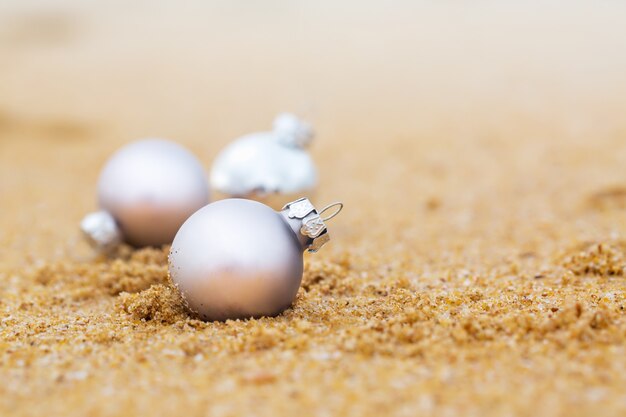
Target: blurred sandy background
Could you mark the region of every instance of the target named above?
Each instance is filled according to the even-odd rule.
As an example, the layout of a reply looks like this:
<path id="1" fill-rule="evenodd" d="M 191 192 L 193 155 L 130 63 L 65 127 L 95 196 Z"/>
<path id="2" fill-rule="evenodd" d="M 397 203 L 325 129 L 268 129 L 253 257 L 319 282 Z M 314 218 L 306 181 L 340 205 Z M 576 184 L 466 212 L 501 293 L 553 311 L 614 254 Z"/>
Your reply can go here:
<path id="1" fill-rule="evenodd" d="M 433 1 L 256 1 L 153 1 L 3 0 L 0 4 L 0 312 L 4 342 L 0 343 L 0 376 L 9 383 L 0 389 L 0 411 L 26 414 L 52 409 L 62 415 L 124 415 L 186 410 L 191 415 L 312 414 L 471 415 L 622 415 L 626 407 L 626 368 L 623 270 L 626 194 L 626 6 L 621 1 L 473 2 Z M 346 291 L 307 289 L 290 315 L 315 324 L 314 334 L 292 328 L 292 316 L 245 324 L 235 334 L 255 340 L 259 325 L 283 335 L 302 332 L 309 343 L 294 354 L 282 341 L 250 356 L 225 347 L 221 325 L 204 325 L 198 338 L 211 336 L 222 359 L 193 364 L 193 382 L 182 380 L 191 365 L 183 358 L 167 356 L 189 332 L 120 311 L 116 294 L 77 300 L 63 278 L 54 290 L 41 285 L 41 267 L 86 277 L 94 255 L 81 241 L 76 227 L 83 214 L 95 208 L 95 185 L 102 162 L 123 143 L 149 135 L 171 138 L 194 150 L 208 169 L 216 151 L 238 135 L 268 128 L 279 111 L 292 111 L 312 121 L 319 135 L 311 150 L 320 166 L 321 183 L 316 202 L 343 200 L 347 209 L 333 222 L 333 242 L 310 263 L 305 282 L 348 282 Z M 70 330 L 76 317 L 92 317 L 96 325 L 118 327 L 122 342 L 88 341 L 92 354 L 72 350 L 83 330 Z M 421 324 L 398 318 L 406 308 L 423 310 L 414 297 L 433 297 Z M 428 336 L 397 337 L 389 320 L 400 320 L 402 329 L 429 328 Z M 138 369 L 112 358 L 134 361 L 145 344 L 151 366 Z M 272 377 L 241 381 L 232 375 L 257 375 L 259 366 Z M 323 320 L 314 306 L 321 303 L 336 317 Z M 290 385 L 310 387 L 304 397 L 292 396 Z M 412 294 L 403 303 L 389 296 L 396 289 Z M 490 329 L 490 338 L 476 337 L 473 325 Z M 63 299 L 52 308 L 47 304 L 53 292 Z M 331 365 L 316 365 L 320 350 Z M 217 383 L 236 378 L 230 391 Z M 97 294 L 96 277 L 85 286 Z M 521 330 L 506 330 L 509 317 Z M 142 260 L 128 261 L 141 271 Z M 607 325 L 595 326 L 598 313 Z M 459 340 L 455 328 L 470 335 Z"/>

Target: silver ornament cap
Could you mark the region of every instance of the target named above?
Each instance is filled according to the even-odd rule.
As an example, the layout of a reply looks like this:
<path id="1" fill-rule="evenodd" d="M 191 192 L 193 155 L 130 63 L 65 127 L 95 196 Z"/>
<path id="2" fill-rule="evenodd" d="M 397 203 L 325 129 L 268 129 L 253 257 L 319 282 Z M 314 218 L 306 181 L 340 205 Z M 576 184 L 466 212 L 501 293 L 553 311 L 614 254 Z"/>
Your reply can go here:
<path id="1" fill-rule="evenodd" d="M 94 247 L 104 252 L 109 252 L 118 245 L 123 242 L 122 234 L 115 220 L 111 214 L 105 211 L 99 211 L 91 213 L 84 217 L 80 224 L 81 231 L 89 243 Z"/>
<path id="2" fill-rule="evenodd" d="M 302 120 L 290 113 L 282 113 L 276 117 L 273 123 L 273 130 L 279 142 L 286 145 L 303 149 L 307 147 L 310 144 L 314 137 L 314 133 L 310 124 Z"/>
<path id="3" fill-rule="evenodd" d="M 226 199 L 208 205 L 194 213 L 182 226 L 174 239 L 169 256 L 169 270 L 171 279 L 181 293 L 189 309 L 203 320 L 223 320 L 278 315 L 292 304 L 299 289 L 303 273 L 303 250 L 316 251 L 328 241 L 328 233 L 324 221 L 308 199 L 295 200 L 278 213 L 262 203 L 246 199 Z M 337 204 L 338 209 L 332 217 L 341 210 L 341 205 Z"/>
<path id="4" fill-rule="evenodd" d="M 319 212 L 308 198 L 301 198 L 284 206 L 281 214 L 285 215 L 290 226 L 296 222 L 292 228 L 297 229 L 297 233 L 304 249 L 310 252 L 317 252 L 331 239 L 325 222 L 336 216 L 343 209 L 343 203 L 338 202 L 330 204 Z M 326 218 L 322 218 L 320 214 L 336 207 L 335 212 Z"/>

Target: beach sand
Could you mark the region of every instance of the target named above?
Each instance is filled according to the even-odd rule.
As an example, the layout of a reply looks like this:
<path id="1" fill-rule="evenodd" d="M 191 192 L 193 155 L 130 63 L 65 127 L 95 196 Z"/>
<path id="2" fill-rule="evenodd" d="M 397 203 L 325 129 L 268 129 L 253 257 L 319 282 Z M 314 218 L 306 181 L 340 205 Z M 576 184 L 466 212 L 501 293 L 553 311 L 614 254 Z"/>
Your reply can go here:
<path id="1" fill-rule="evenodd" d="M 626 412 L 626 167 L 626 7 L 617 2 L 554 2 L 519 5 L 512 3 L 402 3 L 388 9 L 371 2 L 324 3 L 274 2 L 244 6 L 243 2 L 103 2 L 92 5 L 74 0 L 47 2 L 5 1 L 0 10 L 0 416 L 331 416 L 623 416 Z M 341 199 L 346 209 L 329 224 L 332 241 L 317 254 L 306 254 L 303 285 L 292 308 L 276 318 L 208 323 L 190 318 L 167 278 L 167 248 L 121 249 L 111 258 L 100 257 L 83 241 L 77 228 L 82 216 L 96 208 L 95 187 L 101 165 L 120 145 L 141 137 L 158 136 L 176 140 L 194 152 L 208 170 L 217 151 L 238 135 L 269 128 L 274 114 L 288 109 L 314 122 L 318 135 L 311 151 L 320 168 L 320 185 L 312 199 L 319 205 Z"/>

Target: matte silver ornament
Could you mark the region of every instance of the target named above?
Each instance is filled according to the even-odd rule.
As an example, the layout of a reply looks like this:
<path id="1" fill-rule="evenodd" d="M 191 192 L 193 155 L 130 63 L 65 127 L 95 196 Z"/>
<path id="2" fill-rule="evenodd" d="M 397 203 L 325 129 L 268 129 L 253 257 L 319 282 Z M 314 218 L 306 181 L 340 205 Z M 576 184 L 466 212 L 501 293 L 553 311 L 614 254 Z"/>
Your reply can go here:
<path id="1" fill-rule="evenodd" d="M 292 304 L 301 282 L 303 271 L 303 250 L 318 251 L 328 240 L 328 233 L 324 221 L 333 217 L 343 208 L 340 202 L 326 208 L 338 207 L 333 215 L 323 219 L 307 198 L 292 202 L 278 212 L 261 203 L 245 199 L 226 199 L 208 205 L 195 213 L 185 222 L 176 235 L 169 256 L 170 277 L 181 293 L 189 308 L 203 320 L 223 320 L 278 315 Z"/>
<path id="2" fill-rule="evenodd" d="M 312 159 L 305 149 L 313 139 L 312 127 L 291 114 L 285 113 L 276 118 L 271 132 L 254 133 L 239 138 L 225 148 L 216 158 L 211 172 L 210 179 L 212 189 L 222 196 L 247 198 L 263 202 L 275 208 L 281 207 L 287 202 L 293 200 L 295 195 L 310 194 L 317 184 L 317 171 Z"/>
<path id="3" fill-rule="evenodd" d="M 209 196 L 208 185 L 204 170 L 195 156 L 183 147 L 173 142 L 161 139 L 145 139 L 128 144 L 116 152 L 107 162 L 101 173 L 98 183 L 98 197 L 100 210 L 85 217 L 81 224 L 81 228 L 90 242 L 101 250 L 106 251 L 123 241 L 135 246 L 158 246 L 171 243 L 178 229 L 189 216 L 208 203 Z"/>

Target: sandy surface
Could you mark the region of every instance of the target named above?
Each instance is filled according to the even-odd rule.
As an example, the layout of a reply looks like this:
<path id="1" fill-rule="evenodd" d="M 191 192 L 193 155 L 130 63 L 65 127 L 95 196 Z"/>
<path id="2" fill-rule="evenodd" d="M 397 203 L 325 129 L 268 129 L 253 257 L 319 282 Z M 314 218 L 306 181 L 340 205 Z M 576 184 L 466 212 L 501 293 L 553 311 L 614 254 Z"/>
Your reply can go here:
<path id="1" fill-rule="evenodd" d="M 5 1 L 0 6 L 0 416 L 263 415 L 534 416 L 623 415 L 626 411 L 626 176 L 626 8 L 619 3 L 552 2 L 539 6 L 479 3 L 401 3 L 385 11 L 373 3 L 319 4 L 276 2 L 245 7 L 238 2 L 188 2 L 184 7 L 166 2 L 45 2 Z M 152 134 L 178 140 L 194 151 L 208 169 L 215 153 L 235 136 L 268 127 L 275 112 L 292 109 L 313 121 L 320 135 L 312 150 L 321 170 L 321 186 L 313 199 L 319 204 L 342 199 L 347 208 L 331 225 L 332 241 L 319 254 L 307 255 L 303 286 L 292 309 L 277 318 L 208 324 L 189 318 L 167 281 L 166 249 L 120 250 L 115 259 L 99 259 L 82 241 L 76 227 L 83 214 L 95 208 L 95 184 L 102 162 L 122 143 Z"/>

